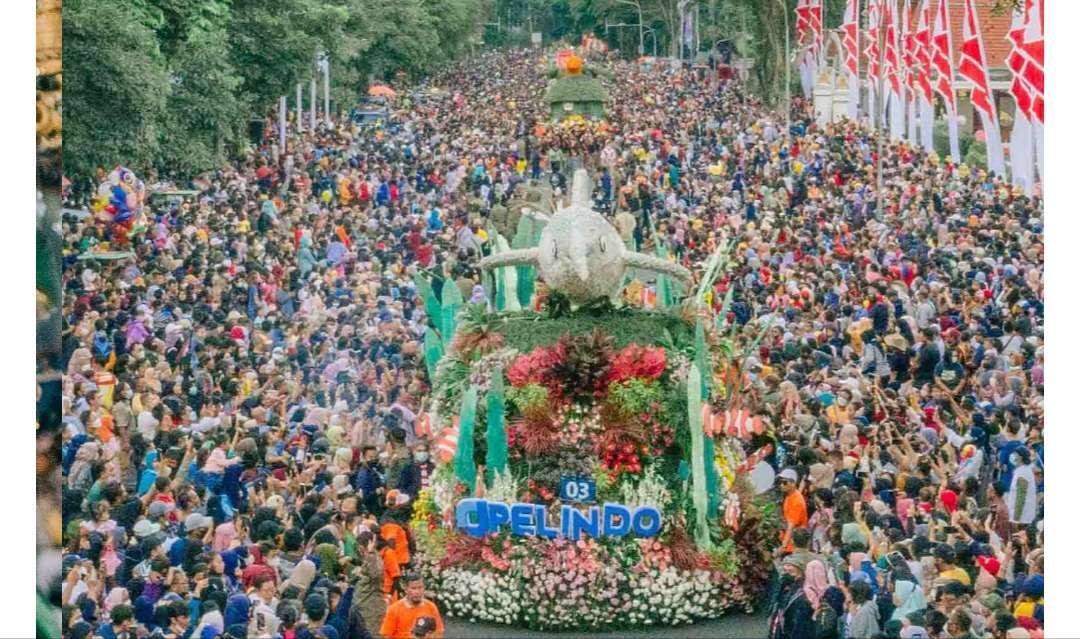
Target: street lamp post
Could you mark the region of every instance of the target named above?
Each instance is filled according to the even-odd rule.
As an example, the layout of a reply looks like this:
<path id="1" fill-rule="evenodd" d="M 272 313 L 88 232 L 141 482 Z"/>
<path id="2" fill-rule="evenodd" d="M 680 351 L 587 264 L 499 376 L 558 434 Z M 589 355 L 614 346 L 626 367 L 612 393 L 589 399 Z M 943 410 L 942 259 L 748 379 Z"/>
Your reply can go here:
<path id="1" fill-rule="evenodd" d="M 644 55 L 644 34 L 643 15 L 641 5 L 639 0 L 616 0 L 620 3 L 635 7 L 638 13 L 638 19 L 639 40 L 638 53 L 639 57 Z"/>
<path id="2" fill-rule="evenodd" d="M 321 59 L 320 64 L 323 75 L 324 109 L 324 119 L 329 122 L 330 112 L 330 81 L 329 70 L 330 64 L 328 56 L 324 53 Z"/>

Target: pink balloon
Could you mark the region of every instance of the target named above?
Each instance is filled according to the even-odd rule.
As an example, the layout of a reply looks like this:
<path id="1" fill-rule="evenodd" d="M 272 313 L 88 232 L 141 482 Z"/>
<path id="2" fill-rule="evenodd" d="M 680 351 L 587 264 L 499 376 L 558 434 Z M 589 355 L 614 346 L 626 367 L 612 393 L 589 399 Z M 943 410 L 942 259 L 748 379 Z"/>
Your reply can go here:
<path id="1" fill-rule="evenodd" d="M 127 194 L 125 201 L 128 208 L 133 210 L 137 207 L 138 203 L 138 195 L 133 192 Z"/>
<path id="2" fill-rule="evenodd" d="M 981 142 L 985 142 L 986 138 L 986 135 L 984 130 L 980 130 L 975 133 L 975 136 L 974 136 L 976 140 Z"/>

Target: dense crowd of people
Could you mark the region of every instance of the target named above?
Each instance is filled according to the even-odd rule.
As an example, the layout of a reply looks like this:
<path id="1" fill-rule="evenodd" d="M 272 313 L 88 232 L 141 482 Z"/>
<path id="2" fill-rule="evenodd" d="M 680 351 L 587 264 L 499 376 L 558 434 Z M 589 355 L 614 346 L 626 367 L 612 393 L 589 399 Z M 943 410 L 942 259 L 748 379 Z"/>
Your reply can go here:
<path id="1" fill-rule="evenodd" d="M 476 263 L 488 248 L 487 221 L 504 215 L 520 185 L 542 179 L 563 187 L 570 163 L 545 134 L 543 58 L 536 50 L 478 55 L 413 88 L 382 125 L 361 127 L 344 118 L 289 137 L 288 149 L 275 148 L 273 128 L 253 155 L 191 182 L 199 196 L 149 210 L 149 227 L 125 245 L 91 215 L 65 217 L 64 559 L 63 628 L 69 637 L 440 637 L 444 624 L 412 561 L 410 507 L 433 473 L 422 340 L 427 322 L 412 275 L 457 283 L 465 300 L 485 296 Z M 707 301 L 718 311 L 732 288 L 726 321 L 741 326 L 740 340 L 762 339 L 743 364 L 750 380 L 742 401 L 775 424 L 770 440 L 786 528 L 777 548 L 778 582 L 770 604 L 770 637 L 1039 637 L 1043 617 L 1042 444 L 1042 204 L 976 168 L 957 166 L 896 140 L 883 147 L 884 206 L 878 208 L 876 135 L 858 122 L 814 126 L 807 104 L 794 104 L 791 128 L 733 81 L 718 82 L 710 69 L 671 69 L 613 61 L 606 132 L 580 159 L 596 174 L 595 199 L 626 239 L 645 250 L 662 248 L 696 274 L 718 245 L 731 240 L 734 250 Z M 103 248 L 131 248 L 135 257 L 117 261 L 75 259 Z M 75 184 L 69 206 L 82 207 L 96 186 Z M 644 281 L 626 303 L 645 304 Z"/>

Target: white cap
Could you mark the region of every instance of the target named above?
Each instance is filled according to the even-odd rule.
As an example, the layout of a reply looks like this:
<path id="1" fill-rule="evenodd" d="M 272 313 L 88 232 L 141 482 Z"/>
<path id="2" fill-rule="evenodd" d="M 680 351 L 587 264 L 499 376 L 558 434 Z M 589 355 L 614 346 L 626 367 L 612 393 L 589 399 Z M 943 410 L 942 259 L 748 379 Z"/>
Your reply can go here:
<path id="1" fill-rule="evenodd" d="M 793 483 L 797 483 L 798 479 L 797 473 L 794 469 L 790 468 L 786 468 L 780 472 L 778 476 L 778 480 L 785 480 L 789 481 Z"/>

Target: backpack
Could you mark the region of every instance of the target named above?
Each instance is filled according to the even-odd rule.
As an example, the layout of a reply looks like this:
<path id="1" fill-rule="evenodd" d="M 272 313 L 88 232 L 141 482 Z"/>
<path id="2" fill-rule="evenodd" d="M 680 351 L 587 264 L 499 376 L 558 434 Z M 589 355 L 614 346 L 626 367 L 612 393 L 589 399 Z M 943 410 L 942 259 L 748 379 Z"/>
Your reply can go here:
<path id="1" fill-rule="evenodd" d="M 100 364 L 104 364 L 109 358 L 113 351 L 113 343 L 104 331 L 97 331 L 94 336 L 92 348 L 93 356 Z"/>

